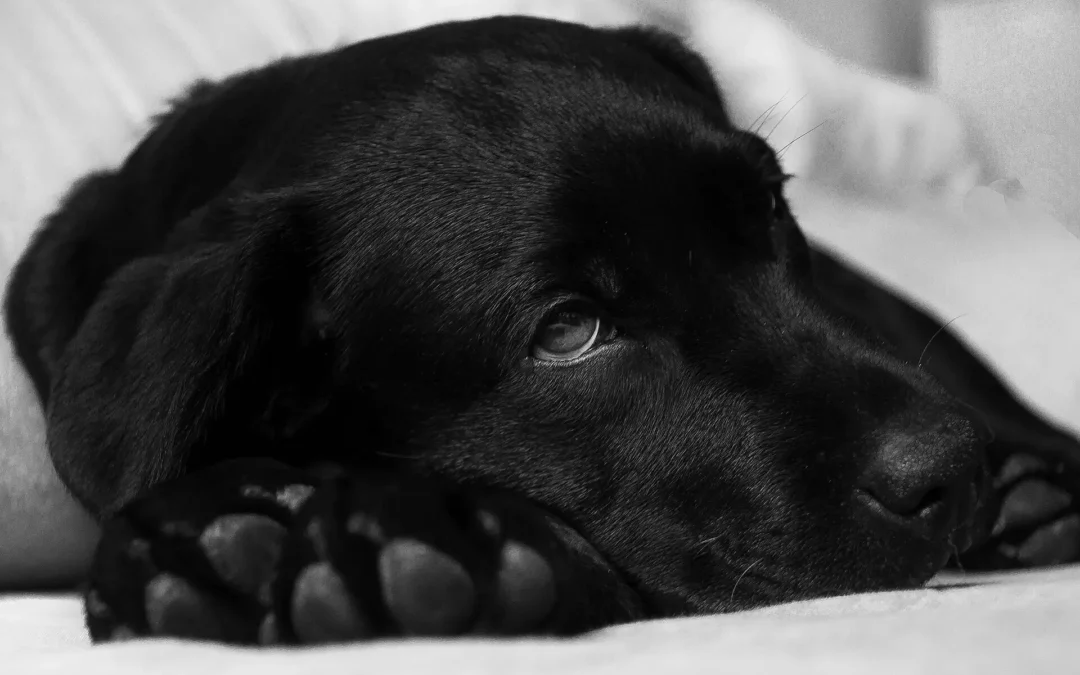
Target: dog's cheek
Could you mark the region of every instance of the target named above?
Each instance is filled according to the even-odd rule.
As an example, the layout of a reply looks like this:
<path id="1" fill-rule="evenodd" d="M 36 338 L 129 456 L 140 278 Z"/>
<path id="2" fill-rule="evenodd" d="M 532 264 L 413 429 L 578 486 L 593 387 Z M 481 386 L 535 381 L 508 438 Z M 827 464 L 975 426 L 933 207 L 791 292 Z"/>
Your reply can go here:
<path id="1" fill-rule="evenodd" d="M 691 611 L 724 611 L 751 607 L 797 596 L 800 588 L 828 586 L 843 587 L 843 579 L 824 578 L 831 567 L 848 574 L 836 557 L 852 560 L 856 553 L 845 540 L 845 516 L 832 501 L 831 488 L 818 495 L 807 488 L 806 461 L 780 417 L 768 415 L 768 400 L 748 393 L 737 395 L 707 383 L 682 382 L 660 410 L 642 416 L 628 432 L 620 457 L 632 467 L 619 477 L 625 485 L 613 507 L 602 550 L 613 550 L 658 596 L 657 602 L 684 603 Z M 820 475 L 822 485 L 829 485 L 828 475 Z"/>
<path id="2" fill-rule="evenodd" d="M 567 441 L 564 423 L 551 421 L 542 411 L 532 411 L 512 405 L 490 404 L 475 407 L 444 428 L 432 432 L 422 443 L 426 450 L 419 460 L 422 471 L 462 484 L 475 484 L 512 491 L 567 516 L 593 513 L 602 508 L 610 488 L 606 473 L 596 456 L 590 455 L 587 442 L 582 446 Z"/>
<path id="3" fill-rule="evenodd" d="M 656 597 L 656 601 L 673 610 L 689 602 L 695 577 L 702 573 L 702 539 L 719 533 L 705 524 L 725 523 L 723 534 L 742 538 L 737 514 L 755 514 L 755 507 L 765 505 L 751 495 L 739 495 L 739 486 L 753 485 L 760 470 L 752 458 L 738 455 L 735 439 L 741 427 L 724 406 L 712 407 L 717 397 L 683 377 L 674 377 L 665 364 L 626 363 L 627 359 L 575 370 L 505 382 L 503 392 L 459 417 L 424 443 L 433 449 L 424 458 L 429 471 L 462 482 L 475 482 L 514 490 L 561 514 L 615 564 Z M 747 504 L 744 508 L 731 508 L 732 500 Z M 711 565 L 714 581 L 718 567 Z"/>

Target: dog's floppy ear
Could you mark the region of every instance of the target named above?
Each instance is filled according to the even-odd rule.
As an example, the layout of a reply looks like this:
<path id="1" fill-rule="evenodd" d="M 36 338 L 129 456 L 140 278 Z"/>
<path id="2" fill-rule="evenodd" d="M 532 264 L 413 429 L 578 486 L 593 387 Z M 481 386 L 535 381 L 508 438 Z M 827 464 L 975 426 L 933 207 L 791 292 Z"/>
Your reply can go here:
<path id="1" fill-rule="evenodd" d="M 682 40 L 673 34 L 655 28 L 639 26 L 615 29 L 615 34 L 625 41 L 649 54 L 654 60 L 680 78 L 687 84 L 710 100 L 722 107 L 724 104 L 721 93 L 706 61 L 698 54 L 685 45 Z"/>
<path id="2" fill-rule="evenodd" d="M 56 468 L 76 497 L 97 514 L 109 514 L 154 483 L 177 476 L 199 450 L 238 456 L 259 451 L 242 445 L 255 440 L 240 430 L 221 427 L 223 409 L 243 425 L 263 414 L 286 370 L 292 372 L 303 353 L 304 309 L 309 295 L 297 253 L 305 244 L 290 239 L 303 229 L 275 226 L 287 210 L 257 198 L 247 202 L 234 200 L 191 217 L 227 220 L 236 237 L 134 260 L 107 281 L 56 364 L 47 411 L 49 449 Z"/>
<path id="3" fill-rule="evenodd" d="M 253 425 L 282 402 L 273 395 L 310 364 L 302 364 L 313 296 L 305 260 L 307 227 L 291 227 L 302 214 L 301 199 L 288 191 L 258 192 L 236 180 L 266 125 L 292 85 L 282 65 L 236 76 L 220 83 L 197 85 L 166 114 L 117 171 L 101 172 L 80 183 L 35 236 L 10 279 L 6 307 L 8 326 L 21 358 L 33 376 L 46 411 L 50 454 L 60 475 L 77 498 L 94 513 L 107 515 L 155 482 L 178 475 L 185 466 L 198 462 L 200 451 L 227 455 L 259 454 L 240 425 Z M 222 422 L 225 408 L 237 426 Z M 268 426 L 289 423 L 279 414 Z"/>
<path id="4" fill-rule="evenodd" d="M 78 181 L 34 235 L 9 277 L 4 305 L 6 323 L 18 355 L 31 377 L 42 404 L 47 404 L 57 361 L 108 278 L 131 260 L 161 252 L 179 224 L 222 194 L 246 161 L 289 81 L 279 75 L 285 61 L 262 70 L 241 74 L 216 83 L 197 81 L 162 114 L 154 118 L 152 128 L 118 169 L 97 171 Z"/>

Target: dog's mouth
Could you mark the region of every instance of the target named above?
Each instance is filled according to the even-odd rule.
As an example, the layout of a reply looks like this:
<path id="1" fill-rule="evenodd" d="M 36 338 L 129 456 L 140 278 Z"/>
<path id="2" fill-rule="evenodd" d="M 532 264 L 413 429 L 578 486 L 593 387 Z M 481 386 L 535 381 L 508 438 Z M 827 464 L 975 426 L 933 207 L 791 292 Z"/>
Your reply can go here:
<path id="1" fill-rule="evenodd" d="M 879 531 L 883 528 L 887 535 L 911 555 L 911 567 L 905 584 L 914 587 L 923 585 L 948 564 L 951 559 L 956 559 L 989 536 L 997 510 L 994 503 L 990 474 L 984 470 L 961 491 L 961 497 L 951 500 L 933 499 L 909 513 L 901 514 L 890 511 L 870 495 L 862 492 L 856 494 L 856 501 L 875 520 Z"/>
<path id="2" fill-rule="evenodd" d="M 865 492 L 857 493 L 856 498 L 878 521 L 920 542 L 937 543 L 945 543 L 963 552 L 971 546 L 973 539 L 974 517 L 981 503 L 980 489 L 974 482 L 969 484 L 965 498 L 951 502 L 939 499 L 930 501 L 925 505 L 907 514 L 898 514 L 887 509 L 881 503 Z"/>

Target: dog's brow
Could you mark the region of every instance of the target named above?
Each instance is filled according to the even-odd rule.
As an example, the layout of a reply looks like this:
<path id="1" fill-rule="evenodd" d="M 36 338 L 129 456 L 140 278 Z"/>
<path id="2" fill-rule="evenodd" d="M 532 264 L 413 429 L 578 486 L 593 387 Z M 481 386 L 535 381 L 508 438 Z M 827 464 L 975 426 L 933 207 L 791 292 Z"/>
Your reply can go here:
<path id="1" fill-rule="evenodd" d="M 601 294 L 608 297 L 617 297 L 622 292 L 622 281 L 620 276 L 611 265 L 604 261 L 599 259 L 595 259 L 589 262 L 585 270 L 587 277 Z"/>
<path id="2" fill-rule="evenodd" d="M 782 180 L 784 175 L 777 158 L 777 153 L 767 141 L 755 134 L 743 134 L 738 145 L 747 161 L 755 170 L 765 175 L 767 181 Z"/>

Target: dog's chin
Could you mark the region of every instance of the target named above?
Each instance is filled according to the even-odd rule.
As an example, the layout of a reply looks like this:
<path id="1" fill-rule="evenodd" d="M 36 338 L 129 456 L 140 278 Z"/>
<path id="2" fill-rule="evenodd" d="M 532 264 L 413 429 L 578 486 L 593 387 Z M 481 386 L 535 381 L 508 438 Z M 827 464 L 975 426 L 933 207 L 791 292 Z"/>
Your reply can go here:
<path id="1" fill-rule="evenodd" d="M 922 587 L 948 565 L 949 561 L 957 558 L 985 538 L 989 530 L 984 518 L 988 510 L 980 509 L 981 499 L 975 498 L 971 504 L 964 507 L 960 513 L 942 514 L 938 517 L 948 518 L 948 526 L 943 534 L 927 538 L 911 534 L 909 530 L 904 530 L 905 534 L 888 538 L 873 560 L 863 560 L 866 570 L 863 579 L 868 581 L 869 587 L 850 589 L 854 592 L 900 590 Z"/>
<path id="2" fill-rule="evenodd" d="M 987 539 L 991 531 L 998 507 L 994 501 L 990 475 L 984 468 L 983 473 L 969 486 L 967 498 L 951 504 L 939 502 L 924 509 L 914 516 L 900 516 L 889 512 L 875 500 L 857 495 L 854 501 L 859 504 L 857 526 L 876 540 L 875 553 L 861 560 L 865 572 L 863 579 L 871 579 L 877 588 L 865 590 L 887 590 L 919 587 L 928 582 L 952 560 Z"/>
<path id="3" fill-rule="evenodd" d="M 918 585 L 924 583 L 948 562 L 950 556 L 965 552 L 972 544 L 973 524 L 970 514 L 959 514 L 943 505 L 939 504 L 929 508 L 921 516 L 924 522 L 914 527 L 907 520 L 890 514 L 881 514 L 875 524 L 883 543 L 881 550 L 882 564 L 898 572 L 886 575 L 887 583 L 896 583 L 902 585 Z M 934 525 L 935 534 L 931 534 L 919 527 L 929 521 L 937 521 Z"/>
<path id="4" fill-rule="evenodd" d="M 843 577 L 837 577 L 835 568 L 821 569 L 819 575 L 805 569 L 788 583 L 774 587 L 768 595 L 762 594 L 755 598 L 748 587 L 741 597 L 714 598 L 710 603 L 711 611 L 727 612 L 744 610 L 787 602 L 800 601 L 865 593 L 909 590 L 923 587 L 945 567 L 951 559 L 965 550 L 966 526 L 957 529 L 956 544 L 952 538 L 935 541 L 923 541 L 891 556 L 884 550 L 855 563 Z"/>
<path id="5" fill-rule="evenodd" d="M 954 538 L 950 537 L 943 541 L 928 542 L 918 550 L 907 553 L 905 557 L 907 561 L 906 567 L 908 571 L 906 578 L 897 578 L 894 583 L 883 584 L 882 590 L 898 590 L 922 587 L 946 566 L 951 558 L 967 550 L 970 545 L 970 539 L 966 532 L 966 526 L 961 526 L 957 531 L 957 540 L 962 543 L 954 543 Z"/>
<path id="6" fill-rule="evenodd" d="M 873 554 L 868 551 L 853 556 L 846 565 L 825 565 L 784 570 L 775 575 L 749 565 L 745 574 L 733 580 L 728 579 L 691 595 L 677 614 L 714 614 L 752 610 L 786 603 L 857 594 L 915 589 L 923 586 L 942 570 L 951 558 L 964 549 L 946 541 L 922 542 L 901 552 L 875 547 Z M 966 536 L 958 532 L 958 538 Z"/>
<path id="7" fill-rule="evenodd" d="M 909 524 L 896 517 L 889 527 L 890 518 L 886 516 L 876 519 L 871 532 L 865 522 L 854 522 L 851 539 L 866 542 L 861 545 L 840 546 L 837 550 L 847 550 L 848 564 L 837 564 L 821 551 L 806 555 L 801 567 L 793 560 L 776 574 L 751 566 L 738 581 L 725 583 L 691 600 L 692 613 L 721 613 L 746 610 L 788 602 L 860 593 L 905 590 L 922 587 L 940 572 L 947 564 L 987 536 L 991 526 L 993 509 L 983 501 L 984 490 L 973 492 L 972 502 L 949 514 L 931 512 L 925 515 L 929 518 L 939 518 L 948 523 L 934 536 L 913 532 Z"/>

